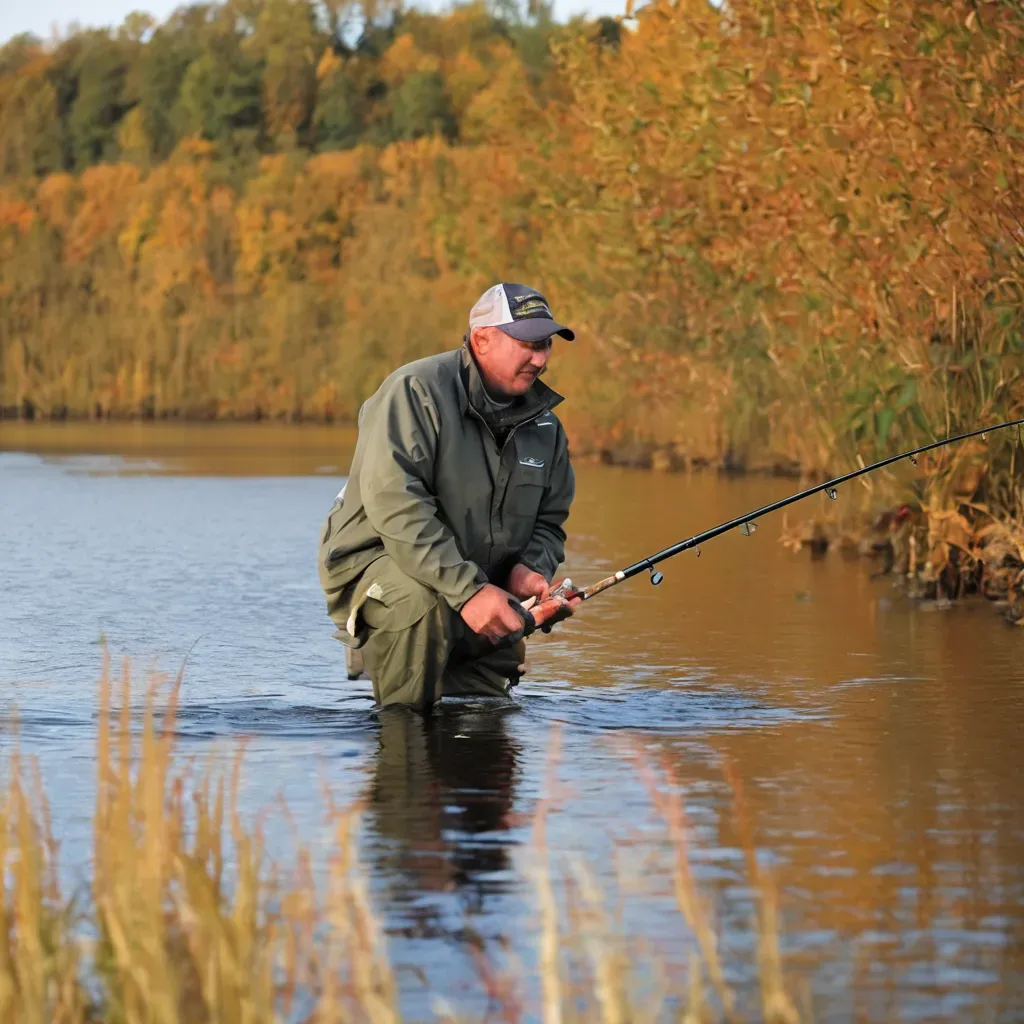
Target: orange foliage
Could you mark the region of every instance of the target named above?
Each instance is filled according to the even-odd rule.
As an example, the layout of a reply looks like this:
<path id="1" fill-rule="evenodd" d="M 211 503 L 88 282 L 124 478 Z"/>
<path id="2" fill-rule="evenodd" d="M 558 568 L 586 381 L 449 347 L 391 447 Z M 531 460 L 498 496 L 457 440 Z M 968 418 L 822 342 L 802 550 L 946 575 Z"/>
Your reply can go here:
<path id="1" fill-rule="evenodd" d="M 813 471 L 1012 414 L 1024 409 L 1024 118 L 1019 101 L 1024 72 L 1024 18 L 1009 4 L 960 0 L 892 0 L 881 8 L 862 0 L 737 0 L 716 8 L 702 0 L 653 0 L 620 33 L 563 32 L 542 103 L 515 51 L 500 40 L 471 50 L 476 14 L 453 13 L 436 39 L 428 22 L 390 42 L 379 71 L 392 84 L 424 71 L 440 74 L 463 136 L 457 146 L 437 137 L 316 155 L 297 150 L 264 157 L 243 176 L 223 165 L 210 142 L 186 138 L 166 163 L 146 172 L 124 163 L 25 183 L 4 193 L 0 221 L 5 408 L 115 415 L 216 415 L 354 418 L 360 403 L 398 362 L 458 343 L 472 299 L 495 279 L 533 281 L 580 331 L 581 343 L 560 349 L 553 374 L 573 394 L 564 408 L 577 448 L 656 443 L 688 459 L 793 460 Z M 948 450 L 917 495 L 950 509 L 970 497 L 1021 514 L 1021 482 L 1008 439 L 980 451 Z M 309 80 L 330 80 L 341 58 L 309 56 Z"/>

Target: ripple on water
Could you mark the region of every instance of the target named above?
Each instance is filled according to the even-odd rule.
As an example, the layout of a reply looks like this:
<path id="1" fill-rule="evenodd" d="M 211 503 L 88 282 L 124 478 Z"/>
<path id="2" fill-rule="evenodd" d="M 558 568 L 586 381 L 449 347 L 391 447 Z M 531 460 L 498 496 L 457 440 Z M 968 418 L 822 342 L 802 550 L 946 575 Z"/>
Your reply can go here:
<path id="1" fill-rule="evenodd" d="M 332 738 L 366 734 L 372 726 L 372 695 L 351 694 L 339 699 L 336 705 L 331 707 L 297 704 L 283 698 L 272 699 L 262 696 L 257 699 L 227 701 L 216 704 L 187 704 L 178 711 L 175 734 L 187 739 L 259 736 L 270 736 L 276 739 L 301 738 Z"/>
<path id="2" fill-rule="evenodd" d="M 27 711 L 10 711 L 0 715 L 0 746 L 18 742 L 30 749 L 35 744 L 47 744 L 52 741 L 66 745 L 90 736 L 94 730 L 94 721 L 91 716 L 47 709 Z"/>
<path id="3" fill-rule="evenodd" d="M 827 718 L 823 708 L 791 705 L 765 699 L 749 689 L 720 685 L 694 685 L 684 680 L 671 685 L 654 688 L 619 682 L 609 687 L 574 688 L 567 684 L 559 691 L 549 687 L 539 692 L 526 688 L 520 697 L 532 715 L 586 731 L 612 731 L 627 730 L 651 733 L 709 733 L 761 728 L 794 722 Z"/>

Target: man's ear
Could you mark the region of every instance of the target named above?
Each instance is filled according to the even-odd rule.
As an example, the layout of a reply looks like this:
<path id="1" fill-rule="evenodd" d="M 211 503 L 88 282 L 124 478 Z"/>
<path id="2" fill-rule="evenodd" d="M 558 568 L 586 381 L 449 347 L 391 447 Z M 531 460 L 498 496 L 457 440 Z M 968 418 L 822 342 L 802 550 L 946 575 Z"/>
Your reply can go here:
<path id="1" fill-rule="evenodd" d="M 474 353 L 480 355 L 485 354 L 488 350 L 490 346 L 490 339 L 487 332 L 484 328 L 474 327 L 470 333 L 470 341 L 471 347 Z"/>

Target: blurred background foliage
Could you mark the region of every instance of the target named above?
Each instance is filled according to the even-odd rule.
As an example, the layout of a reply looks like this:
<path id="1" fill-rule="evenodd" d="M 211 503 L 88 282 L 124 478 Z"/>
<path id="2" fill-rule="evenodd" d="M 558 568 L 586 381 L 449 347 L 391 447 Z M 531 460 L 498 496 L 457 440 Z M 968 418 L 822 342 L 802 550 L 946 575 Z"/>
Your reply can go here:
<path id="1" fill-rule="evenodd" d="M 572 393 L 564 413 L 577 450 L 629 451 L 639 464 L 705 461 L 821 470 L 1024 412 L 1024 12 L 1007 0 L 654 0 L 625 18 L 555 24 L 546 5 L 469 4 L 438 15 L 338 0 L 232 0 L 183 8 L 161 25 L 135 14 L 116 31 L 81 31 L 53 44 L 17 37 L 0 49 L 0 330 L 6 415 L 270 417 L 353 420 L 361 402 L 400 361 L 458 344 L 470 303 L 494 280 L 524 280 L 543 288 L 581 342 L 560 348 L 552 377 Z M 945 450 L 923 465 L 915 506 L 1022 516 L 1024 455 L 1015 436 Z"/>

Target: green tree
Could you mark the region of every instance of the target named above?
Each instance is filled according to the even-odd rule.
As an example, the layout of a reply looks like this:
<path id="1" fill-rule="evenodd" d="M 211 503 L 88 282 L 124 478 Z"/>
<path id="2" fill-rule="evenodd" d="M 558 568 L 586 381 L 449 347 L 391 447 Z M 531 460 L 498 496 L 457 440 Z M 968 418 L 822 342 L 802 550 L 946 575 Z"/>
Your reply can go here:
<path id="1" fill-rule="evenodd" d="M 178 9 L 166 23 L 157 28 L 145 47 L 145 52 L 138 64 L 138 96 L 143 125 L 155 159 L 165 159 L 174 148 L 179 138 L 179 127 L 174 116 L 185 74 L 191 62 L 201 56 L 210 8 L 206 4 Z"/>
<path id="2" fill-rule="evenodd" d="M 443 78 L 439 72 L 419 71 L 408 76 L 392 94 L 392 121 L 395 138 L 410 139 L 437 133 L 454 138 L 457 132 L 457 125 L 446 92 Z"/>
<path id="3" fill-rule="evenodd" d="M 348 71 L 348 64 L 343 64 L 330 72 L 320 84 L 313 115 L 313 128 L 317 148 L 321 150 L 333 150 L 351 148 L 359 142 L 366 125 L 367 102 L 357 82 Z"/>
<path id="4" fill-rule="evenodd" d="M 326 44 L 326 38 L 317 30 L 315 9 L 307 0 L 267 0 L 258 17 L 255 32 L 246 42 L 246 51 L 263 62 L 262 95 L 264 124 L 269 138 L 287 137 L 295 140 L 307 131 L 312 116 L 316 89 L 315 60 Z"/>
<path id="5" fill-rule="evenodd" d="M 93 31 L 80 35 L 81 46 L 71 66 L 75 81 L 74 97 L 68 113 L 67 122 L 73 167 L 81 169 L 99 161 L 115 159 L 118 153 L 117 136 L 118 123 L 132 104 L 126 97 L 125 84 L 129 64 L 125 43 L 114 39 L 105 31 Z"/>
<path id="6" fill-rule="evenodd" d="M 14 178 L 46 174 L 62 168 L 62 134 L 56 91 L 44 73 L 19 73 L 0 76 L 0 176 Z"/>
<path id="7" fill-rule="evenodd" d="M 30 33 L 23 33 L 10 38 L 0 49 L 0 76 L 5 76 L 19 71 L 30 61 L 42 52 L 42 46 L 40 40 Z"/>
<path id="8" fill-rule="evenodd" d="M 228 144 L 232 149 L 250 149 L 260 143 L 262 132 L 261 89 L 261 63 L 244 51 L 235 32 L 221 29 L 210 34 L 202 54 L 189 64 L 182 81 L 175 116 L 183 134 L 198 134 L 212 141 Z"/>

